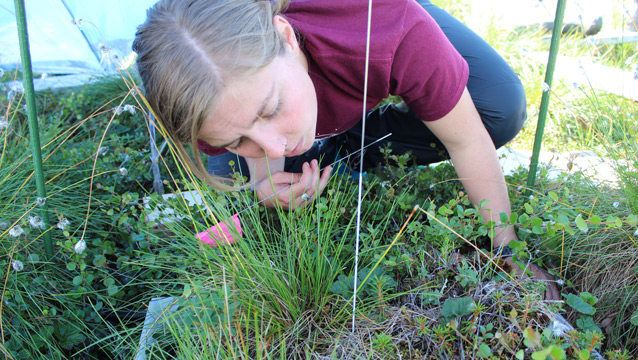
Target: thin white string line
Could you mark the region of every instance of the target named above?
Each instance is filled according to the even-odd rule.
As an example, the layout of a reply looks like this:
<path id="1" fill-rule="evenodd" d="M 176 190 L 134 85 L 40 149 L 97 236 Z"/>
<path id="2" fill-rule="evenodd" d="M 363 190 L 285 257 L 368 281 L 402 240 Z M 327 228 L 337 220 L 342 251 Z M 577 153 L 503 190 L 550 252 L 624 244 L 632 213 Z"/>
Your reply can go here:
<path id="1" fill-rule="evenodd" d="M 360 237 L 361 210 L 362 194 L 363 166 L 364 151 L 360 151 L 359 177 L 358 186 L 357 209 L 356 232 L 355 256 L 354 282 L 352 312 L 352 334 L 355 330 L 356 310 L 357 290 L 358 264 Z M 366 45 L 365 66 L 364 77 L 363 100 L 362 122 L 361 139 L 361 149 L 363 149 L 365 144 L 365 134 L 366 116 L 368 77 L 369 64 L 370 42 L 371 26 L 372 0 L 368 0 L 368 7 L 367 28 L 366 39 Z"/>

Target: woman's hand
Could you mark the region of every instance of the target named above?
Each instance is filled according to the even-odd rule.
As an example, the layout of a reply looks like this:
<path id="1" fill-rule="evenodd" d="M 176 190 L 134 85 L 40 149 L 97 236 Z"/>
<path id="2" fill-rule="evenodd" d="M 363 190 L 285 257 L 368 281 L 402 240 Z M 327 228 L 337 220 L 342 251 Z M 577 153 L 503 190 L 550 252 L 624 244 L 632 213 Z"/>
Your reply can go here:
<path id="1" fill-rule="evenodd" d="M 529 261 L 526 265 L 527 266 L 526 270 L 528 270 L 533 274 L 533 278 L 538 281 L 542 281 L 546 283 L 545 300 L 560 300 L 560 293 L 556 285 L 556 282 L 553 276 L 549 274 L 546 270 L 535 264 Z M 509 257 L 504 259 L 505 262 L 511 266 L 514 271 L 520 278 L 521 276 L 526 277 L 526 275 L 523 275 L 523 270 L 516 264 L 514 262 L 511 257 Z"/>
<path id="2" fill-rule="evenodd" d="M 320 195 L 328 182 L 332 168 L 329 166 L 324 169 L 322 174 L 316 159 L 304 164 L 302 168 L 302 173 L 276 172 L 269 178 L 264 179 L 255 186 L 255 192 L 259 201 L 264 201 L 265 206 L 273 208 L 278 205 L 285 209 L 290 209 L 301 208 L 307 205 L 313 197 Z"/>

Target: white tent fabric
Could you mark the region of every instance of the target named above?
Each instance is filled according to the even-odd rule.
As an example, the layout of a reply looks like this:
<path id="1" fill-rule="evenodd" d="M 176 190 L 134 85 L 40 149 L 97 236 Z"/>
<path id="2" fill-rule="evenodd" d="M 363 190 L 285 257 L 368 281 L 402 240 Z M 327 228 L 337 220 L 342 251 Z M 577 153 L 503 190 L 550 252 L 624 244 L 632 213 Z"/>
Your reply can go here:
<path id="1" fill-rule="evenodd" d="M 117 65 L 117 60 L 124 60 L 131 52 L 131 45 L 137 26 L 146 20 L 146 10 L 158 0 L 25 0 L 25 7 L 32 63 L 34 73 L 61 74 L 100 74 L 113 71 Z M 20 63 L 19 47 L 15 13 L 13 0 L 0 0 L 0 67 L 6 70 L 14 70 Z"/>

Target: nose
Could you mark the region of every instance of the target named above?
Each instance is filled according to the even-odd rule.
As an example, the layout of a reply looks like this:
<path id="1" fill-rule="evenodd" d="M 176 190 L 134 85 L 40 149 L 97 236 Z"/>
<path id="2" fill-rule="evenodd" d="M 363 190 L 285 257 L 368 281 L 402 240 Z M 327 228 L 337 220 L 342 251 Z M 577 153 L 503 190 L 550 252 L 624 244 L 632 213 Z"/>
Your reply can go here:
<path id="1" fill-rule="evenodd" d="M 287 145 L 285 137 L 279 134 L 269 133 L 263 133 L 257 138 L 253 140 L 263 150 L 268 157 L 272 159 L 276 159 L 280 158 L 284 156 L 286 152 Z"/>

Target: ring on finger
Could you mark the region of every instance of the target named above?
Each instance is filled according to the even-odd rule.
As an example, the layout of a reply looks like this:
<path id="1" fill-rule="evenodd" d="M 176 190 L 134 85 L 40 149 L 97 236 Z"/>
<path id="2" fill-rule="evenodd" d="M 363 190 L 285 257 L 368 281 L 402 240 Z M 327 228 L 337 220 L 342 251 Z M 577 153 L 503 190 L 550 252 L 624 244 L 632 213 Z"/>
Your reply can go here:
<path id="1" fill-rule="evenodd" d="M 312 199 L 312 196 L 310 196 L 304 192 L 301 196 L 301 199 L 305 201 L 308 201 Z"/>

